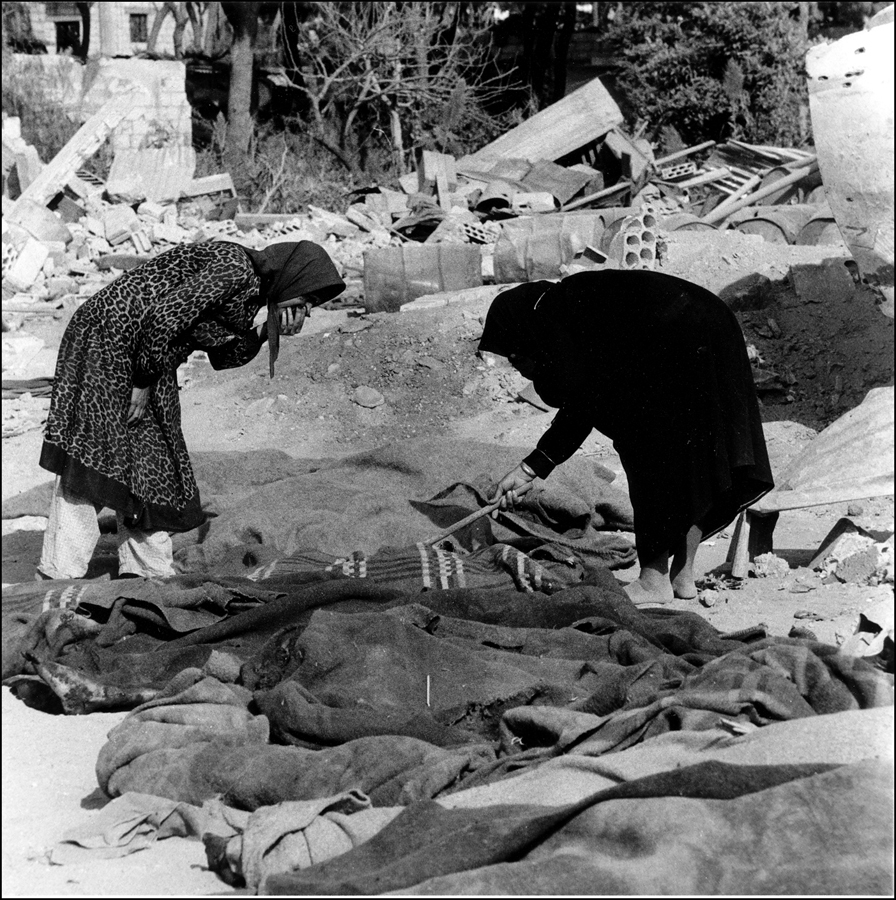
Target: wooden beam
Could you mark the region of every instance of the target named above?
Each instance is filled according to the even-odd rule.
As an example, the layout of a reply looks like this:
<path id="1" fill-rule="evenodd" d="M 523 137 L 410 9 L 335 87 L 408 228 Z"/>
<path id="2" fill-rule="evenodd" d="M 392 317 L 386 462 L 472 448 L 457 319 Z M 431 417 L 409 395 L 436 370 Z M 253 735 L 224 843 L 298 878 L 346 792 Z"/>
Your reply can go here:
<path id="1" fill-rule="evenodd" d="M 559 211 L 564 212 L 576 209 L 591 203 L 627 189 L 631 189 L 632 186 L 630 182 L 626 181 L 605 189 L 578 199 L 561 207 Z"/>
<path id="2" fill-rule="evenodd" d="M 507 157 L 554 161 L 576 151 L 602 137 L 615 127 L 624 123 L 624 118 L 619 108 L 599 79 L 596 78 L 544 109 L 484 147 L 459 161 L 459 164 L 487 171 L 496 160 Z"/>
<path id="3" fill-rule="evenodd" d="M 712 147 L 716 145 L 716 141 L 707 141 L 698 145 L 675 152 L 654 161 L 657 168 L 667 165 L 671 161 L 687 156 Z"/>
<path id="4" fill-rule="evenodd" d="M 813 172 L 817 167 L 817 161 L 813 158 L 810 164 L 805 165 L 792 173 L 736 200 L 735 194 L 701 220 L 707 223 L 715 224 L 733 213 L 746 206 L 751 205 L 783 188 L 795 184 Z"/>
<path id="5" fill-rule="evenodd" d="M 134 108 L 133 92 L 132 88 L 112 98 L 96 113 L 87 120 L 63 148 L 47 165 L 16 201 L 27 199 L 45 205 L 62 190 L 85 160 L 95 153 L 114 129 Z"/>

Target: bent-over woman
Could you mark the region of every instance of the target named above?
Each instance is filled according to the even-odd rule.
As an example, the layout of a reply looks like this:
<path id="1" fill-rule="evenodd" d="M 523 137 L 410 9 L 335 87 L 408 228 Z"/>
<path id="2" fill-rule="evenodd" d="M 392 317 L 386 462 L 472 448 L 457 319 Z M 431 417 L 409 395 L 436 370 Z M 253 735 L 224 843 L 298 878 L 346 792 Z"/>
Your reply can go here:
<path id="1" fill-rule="evenodd" d="M 105 506 L 118 514 L 119 575 L 172 576 L 171 532 L 192 530 L 205 520 L 182 430 L 176 371 L 194 349 L 205 351 L 215 370 L 242 366 L 254 358 L 267 339 L 270 349 L 270 370 L 272 376 L 281 334 L 295 334 L 301 329 L 308 307 L 335 297 L 346 287 L 326 251 L 310 241 L 273 244 L 260 252 L 229 242 L 208 242 L 180 245 L 123 274 L 84 303 L 73 315 L 61 343 L 39 465 L 57 475 L 37 578 L 78 578 L 84 576 L 99 537 L 97 514 Z M 267 321 L 253 327 L 257 311 L 267 304 Z"/>
<path id="2" fill-rule="evenodd" d="M 661 603 L 696 596 L 693 565 L 698 544 L 730 523 L 740 511 L 772 489 L 773 483 L 749 361 L 738 321 L 722 300 L 707 290 L 674 276 L 642 270 L 610 271 L 576 273 L 556 283 L 543 281 L 525 284 L 498 295 L 488 312 L 479 349 L 504 356 L 526 377 L 531 378 L 541 399 L 560 410 L 532 453 L 500 481 L 495 497 L 504 509 L 512 505 L 536 477 L 546 478 L 555 466 L 570 458 L 594 427 L 613 441 L 629 481 L 640 575 L 626 590 L 635 603 Z"/>

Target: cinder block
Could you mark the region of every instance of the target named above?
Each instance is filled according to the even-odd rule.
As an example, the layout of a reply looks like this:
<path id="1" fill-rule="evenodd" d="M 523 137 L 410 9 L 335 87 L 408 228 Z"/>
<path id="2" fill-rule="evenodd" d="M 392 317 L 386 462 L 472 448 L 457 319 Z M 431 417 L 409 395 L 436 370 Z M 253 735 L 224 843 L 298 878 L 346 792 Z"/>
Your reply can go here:
<path id="1" fill-rule="evenodd" d="M 128 239 L 133 231 L 139 229 L 140 225 L 139 218 L 131 207 L 123 204 L 108 208 L 103 216 L 104 233 L 105 239 L 114 246 L 123 242 Z"/>
<path id="2" fill-rule="evenodd" d="M 138 206 L 137 211 L 138 215 L 147 217 L 157 221 L 161 221 L 166 211 L 167 207 L 159 203 L 151 201 L 144 201 Z"/>
<path id="3" fill-rule="evenodd" d="M 48 258 L 49 252 L 45 245 L 33 238 L 29 237 L 20 250 L 15 260 L 9 268 L 4 280 L 17 291 L 26 291 L 34 283 Z"/>

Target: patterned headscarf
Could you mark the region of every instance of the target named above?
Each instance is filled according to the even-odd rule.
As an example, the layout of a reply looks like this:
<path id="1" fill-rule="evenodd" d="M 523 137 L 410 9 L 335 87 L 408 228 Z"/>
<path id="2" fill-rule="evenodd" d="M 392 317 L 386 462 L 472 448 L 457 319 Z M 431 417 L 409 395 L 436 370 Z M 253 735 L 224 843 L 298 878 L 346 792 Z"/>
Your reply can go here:
<path id="1" fill-rule="evenodd" d="M 260 295 L 268 309 L 268 339 L 270 359 L 270 377 L 274 376 L 274 365 L 279 353 L 279 315 L 277 304 L 307 296 L 311 305 L 321 304 L 339 295 L 346 287 L 333 262 L 325 250 L 316 243 L 309 241 L 275 243 L 260 251 L 245 249 L 261 279 Z"/>

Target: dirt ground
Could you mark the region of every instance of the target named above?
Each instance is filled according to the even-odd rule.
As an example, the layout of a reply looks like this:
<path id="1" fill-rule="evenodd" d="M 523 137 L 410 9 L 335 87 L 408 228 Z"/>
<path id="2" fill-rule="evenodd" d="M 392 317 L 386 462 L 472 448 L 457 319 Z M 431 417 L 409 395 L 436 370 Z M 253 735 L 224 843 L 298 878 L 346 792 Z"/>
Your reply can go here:
<path id="1" fill-rule="evenodd" d="M 474 352 L 487 302 L 475 300 L 428 311 L 364 315 L 360 309 L 316 310 L 299 337 L 283 342 L 276 380 L 268 380 L 265 354 L 245 368 L 216 373 L 197 356 L 182 371 L 184 435 L 191 450 L 246 450 L 276 447 L 300 458 L 334 457 L 417 436 L 443 435 L 527 448 L 533 446 L 553 415 L 516 398 L 524 380 L 499 360 L 480 359 Z M 106 734 L 125 713 L 56 718 L 27 708 L 2 689 L 3 774 L 2 896 L 173 896 L 235 893 L 206 869 L 202 845 L 176 838 L 123 859 L 62 866 L 50 864 L 48 851 L 67 828 L 81 824 L 106 802 L 97 788 L 93 766 Z M 782 282 L 772 251 L 752 243 L 732 262 L 719 253 L 700 281 L 717 290 L 766 267 L 765 299 L 745 293 L 739 314 L 746 338 L 759 355 L 767 386 L 761 392 L 767 440 L 776 473 L 812 440 L 819 430 L 859 402 L 870 387 L 893 383 L 893 322 L 878 311 L 872 293 L 862 288 L 829 296 L 825 303 L 806 303 Z M 726 559 L 732 529 L 703 544 L 696 560 L 705 585 L 717 589 L 713 605 L 677 600 L 672 607 L 697 611 L 723 632 L 765 623 L 772 635 L 787 635 L 795 625 L 811 629 L 822 642 L 839 643 L 853 632 L 861 610 L 891 588 L 825 582 L 805 566 L 825 536 L 843 515 L 882 538 L 893 532 L 893 499 L 884 498 L 782 513 L 775 532 L 775 552 L 790 565 L 785 575 L 747 579 L 738 586 L 713 574 Z M 50 479 L 37 465 L 45 400 L 3 400 L 3 422 L 21 423 L 21 432 L 3 440 L 3 500 Z M 43 517 L 3 521 L 3 583 L 30 580 L 41 548 Z M 46 342 L 24 376 L 52 375 L 52 361 L 69 313 L 58 319 L 37 316 L 23 321 L 24 330 Z M 625 477 L 610 441 L 594 432 L 580 451 Z M 110 544 L 104 540 L 96 553 L 94 575 L 113 564 Z M 357 388 L 371 388 L 383 398 L 377 406 L 359 406 Z M 637 573 L 634 568 L 617 574 L 627 582 Z M 676 264 L 687 270 L 686 254 Z"/>

